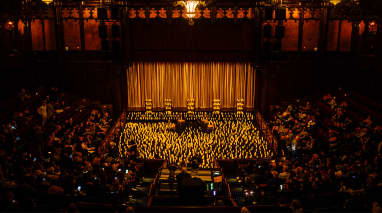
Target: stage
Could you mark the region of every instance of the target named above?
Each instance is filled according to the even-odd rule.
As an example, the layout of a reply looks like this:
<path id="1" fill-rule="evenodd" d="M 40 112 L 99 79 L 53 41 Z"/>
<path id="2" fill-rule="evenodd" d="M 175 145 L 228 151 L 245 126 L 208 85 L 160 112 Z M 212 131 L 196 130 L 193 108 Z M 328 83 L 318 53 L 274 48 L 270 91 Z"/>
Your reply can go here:
<path id="1" fill-rule="evenodd" d="M 219 159 L 259 159 L 270 158 L 273 154 L 271 145 L 263 136 L 255 121 L 255 114 L 247 112 L 240 114 L 232 112 L 223 112 L 218 114 L 214 114 L 210 112 L 195 112 L 191 114 L 184 112 L 173 112 L 169 114 L 162 112 L 144 113 L 146 112 L 127 112 L 126 117 L 126 121 L 119 139 L 119 152 L 121 156 L 127 156 L 129 151 L 129 146 L 136 145 L 138 157 L 142 159 L 162 159 L 178 166 L 185 165 L 190 165 L 193 159 L 199 159 L 199 168 L 216 168 L 215 161 Z M 213 125 L 213 128 L 208 132 L 203 126 L 194 124 L 208 121 L 209 125 Z M 171 129 L 181 120 L 186 123 L 180 131 Z"/>
<path id="2" fill-rule="evenodd" d="M 146 112 L 145 107 L 128 107 L 126 111 L 129 112 Z M 194 112 L 206 112 L 210 113 L 214 111 L 214 109 L 212 108 L 195 108 Z M 186 112 L 188 111 L 186 107 L 173 107 L 171 111 L 172 112 Z M 220 112 L 235 112 L 238 110 L 235 108 L 222 108 L 221 107 Z M 164 112 L 166 108 L 162 107 L 155 107 L 151 110 L 154 112 Z M 250 112 L 248 113 L 254 112 L 255 109 L 253 107 L 243 108 L 243 112 Z"/>
<path id="3" fill-rule="evenodd" d="M 129 146 L 136 145 L 139 159 L 163 159 L 178 166 L 190 164 L 191 160 L 197 157 L 200 161 L 200 168 L 215 168 L 215 159 L 249 159 L 267 158 L 273 155 L 271 146 L 264 138 L 262 132 L 258 126 L 254 111 L 256 96 L 256 66 L 248 62 L 229 62 L 225 61 L 197 62 L 184 61 L 180 62 L 160 62 L 136 61 L 126 68 L 127 95 L 126 112 L 126 122 L 120 137 L 119 146 L 121 156 L 127 155 Z"/>

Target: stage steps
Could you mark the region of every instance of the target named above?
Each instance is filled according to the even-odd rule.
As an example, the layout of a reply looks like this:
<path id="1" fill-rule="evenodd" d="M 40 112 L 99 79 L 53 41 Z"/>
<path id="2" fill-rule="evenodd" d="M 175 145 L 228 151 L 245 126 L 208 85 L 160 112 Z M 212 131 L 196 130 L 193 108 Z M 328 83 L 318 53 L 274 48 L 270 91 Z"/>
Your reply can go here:
<path id="1" fill-rule="evenodd" d="M 186 172 L 191 175 L 192 178 L 198 178 L 204 182 L 202 187 L 206 187 L 203 196 L 203 203 L 192 203 L 192 200 L 185 200 L 178 191 L 178 185 L 177 181 L 176 176 L 182 172 L 181 168 L 174 171 L 174 178 L 171 180 L 169 180 L 170 175 L 170 171 L 167 167 L 159 171 L 158 185 L 155 189 L 153 196 L 152 206 L 160 206 L 167 205 L 171 206 L 184 205 L 195 205 L 208 206 L 221 205 L 218 203 L 225 203 L 226 196 L 225 192 L 214 197 L 213 192 L 210 186 L 213 184 L 213 176 L 212 178 L 213 171 L 210 169 L 195 169 L 187 168 Z"/>
<path id="2" fill-rule="evenodd" d="M 187 169 L 187 173 L 189 173 L 193 179 L 194 177 L 199 178 L 203 181 L 206 182 L 212 182 L 212 175 L 211 170 L 207 169 L 201 169 L 195 170 Z M 159 180 L 161 181 L 168 180 L 170 174 L 170 170 L 166 168 L 167 169 L 162 169 L 160 172 L 160 176 Z M 175 170 L 175 183 L 176 181 L 176 176 L 182 172 L 180 171 L 182 170 L 179 169 Z"/>

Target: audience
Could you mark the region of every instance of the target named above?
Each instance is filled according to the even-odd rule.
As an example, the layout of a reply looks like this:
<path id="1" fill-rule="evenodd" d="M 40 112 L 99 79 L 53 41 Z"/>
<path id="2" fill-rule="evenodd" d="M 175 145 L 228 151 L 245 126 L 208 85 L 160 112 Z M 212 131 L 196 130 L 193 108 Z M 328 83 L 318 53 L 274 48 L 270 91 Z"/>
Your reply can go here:
<path id="1" fill-rule="evenodd" d="M 1 186 L 0 201 L 5 210 L 27 210 L 47 200 L 42 198 L 44 194 L 55 197 L 66 196 L 95 197 L 99 199 L 116 196 L 129 190 L 136 180 L 134 162 L 127 159 L 120 159 L 116 157 L 117 153 L 112 151 L 117 148 L 103 151 L 98 149 L 104 140 L 106 133 L 112 124 L 108 111 L 99 108 L 81 105 L 63 121 L 57 120 L 56 116 L 60 113 L 65 113 L 65 102 L 58 93 L 50 93 L 42 98 L 40 91 L 34 95 L 28 95 L 25 89 L 20 92 L 21 112 L 15 114 L 12 120 L 3 124 L 0 134 L 1 138 L 0 149 L 0 178 Z M 56 105 L 61 108 L 54 108 L 52 102 L 62 103 Z M 39 99 L 43 100 L 41 106 L 37 103 Z M 28 101 L 36 98 L 36 102 Z M 61 112 L 56 111 L 62 108 Z M 73 206 L 68 209 L 75 209 Z"/>
<path id="2" fill-rule="evenodd" d="M 262 171 L 262 175 L 269 181 L 262 181 L 259 176 L 252 180 L 258 188 L 262 183 L 274 187 L 274 192 L 288 193 L 305 201 L 304 205 L 310 205 L 314 207 L 325 206 L 350 209 L 355 208 L 368 208 L 362 199 L 374 196 L 382 185 L 381 173 L 382 169 L 381 153 L 379 148 L 382 140 L 381 133 L 381 127 L 368 115 L 362 115 L 361 119 L 357 119 L 347 102 L 328 94 L 318 101 L 318 105 L 313 104 L 309 101 L 302 101 L 298 100 L 293 104 L 288 104 L 285 108 L 279 107 L 271 124 L 274 133 L 279 142 L 278 161 L 270 164 L 266 171 Z M 259 171 L 248 169 L 247 175 L 255 174 L 259 175 Z M 246 184 L 250 183 L 252 178 L 248 179 Z M 294 211 L 300 211 L 294 207 Z"/>
<path id="3" fill-rule="evenodd" d="M 121 200 L 130 195 L 133 186 L 137 185 L 143 174 L 137 164 L 137 159 L 163 159 L 173 166 L 190 165 L 194 168 L 216 168 L 215 159 L 261 159 L 263 163 L 249 161 L 238 166 L 237 181 L 244 190 L 245 198 L 241 204 L 248 205 L 255 203 L 290 203 L 289 207 L 295 212 L 322 207 L 341 209 L 369 209 L 373 212 L 381 212 L 380 194 L 382 185 L 382 126 L 368 114 L 356 112 L 340 92 L 336 95 L 328 94 L 317 100 L 297 100 L 293 103 L 277 107 L 270 125 L 273 133 L 278 142 L 278 149 L 276 153 L 263 137 L 254 120 L 254 114 L 246 113 L 239 115 L 235 113 L 225 113 L 215 114 L 203 112 L 189 113 L 174 112 L 170 114 L 133 112 L 127 113 L 127 122 L 106 141 L 105 137 L 113 123 L 108 111 L 98 106 L 90 106 L 86 101 L 76 105 L 68 99 L 68 95 L 54 88 L 29 91 L 25 89 L 21 90 L 17 97 L 17 104 L 12 113 L 3 115 L 0 132 L 0 203 L 5 211 L 22 211 L 42 206 L 51 200 L 62 201 L 63 196 L 97 200 L 102 199 Z M 79 212 L 77 205 L 70 200 L 61 209 L 68 212 Z M 185 167 L 177 179 L 187 179 L 189 176 Z M 184 123 L 181 128 L 175 127 L 176 122 Z M 125 210 L 133 213 L 132 207 Z"/>

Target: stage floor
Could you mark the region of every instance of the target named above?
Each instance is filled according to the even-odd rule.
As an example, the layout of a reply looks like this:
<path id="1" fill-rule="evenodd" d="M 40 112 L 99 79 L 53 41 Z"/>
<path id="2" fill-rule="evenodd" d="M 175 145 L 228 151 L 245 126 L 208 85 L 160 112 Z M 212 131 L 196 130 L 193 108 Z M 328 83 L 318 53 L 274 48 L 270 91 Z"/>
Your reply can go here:
<path id="1" fill-rule="evenodd" d="M 208 112 L 197 112 L 190 114 L 183 112 L 175 112 L 168 114 L 161 112 L 146 113 L 142 112 L 127 112 L 127 122 L 121 135 L 120 134 L 119 151 L 121 156 L 127 156 L 129 151 L 129 146 L 136 144 L 138 157 L 142 159 L 163 159 L 178 166 L 183 165 L 190 165 L 193 161 L 197 160 L 200 168 L 216 168 L 215 160 L 220 159 L 262 159 L 271 157 L 272 153 L 270 144 L 264 139 L 254 120 L 255 114 L 246 112 L 242 114 L 227 112 L 216 114 Z M 175 131 L 173 126 L 178 126 L 179 122 L 185 122 L 182 131 Z M 207 122 L 214 127 L 210 131 L 206 131 L 202 124 Z"/>
<path id="2" fill-rule="evenodd" d="M 126 109 L 129 112 L 145 112 L 145 108 L 143 107 L 130 107 Z M 185 107 L 175 107 L 170 111 L 175 112 L 187 112 L 187 108 Z M 196 107 L 195 112 L 213 112 L 213 108 L 197 108 Z M 236 112 L 236 108 L 221 108 L 220 112 Z M 164 112 L 165 110 L 165 108 L 161 107 L 156 107 L 151 111 L 156 112 Z M 246 112 L 253 112 L 254 110 L 254 108 L 244 108 L 243 111 Z"/>

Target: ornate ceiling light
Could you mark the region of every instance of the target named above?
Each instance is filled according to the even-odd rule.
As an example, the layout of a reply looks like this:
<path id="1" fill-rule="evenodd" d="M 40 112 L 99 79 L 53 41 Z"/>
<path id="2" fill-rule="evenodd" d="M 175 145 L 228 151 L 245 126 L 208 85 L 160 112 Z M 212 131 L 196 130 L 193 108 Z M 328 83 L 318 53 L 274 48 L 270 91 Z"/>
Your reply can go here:
<path id="1" fill-rule="evenodd" d="M 41 1 L 48 5 L 54 1 L 52 0 L 43 0 Z"/>
<path id="2" fill-rule="evenodd" d="M 196 11 L 196 7 L 198 6 L 200 2 L 199 1 L 195 1 L 191 0 L 192 1 L 181 1 L 184 5 L 186 8 L 186 14 L 188 18 L 194 18 L 195 16 Z"/>
<path id="3" fill-rule="evenodd" d="M 330 3 L 334 5 L 335 6 L 342 1 L 340 0 L 330 0 Z"/>
<path id="4" fill-rule="evenodd" d="M 180 1 L 176 2 L 176 5 L 181 5 L 185 7 L 186 9 L 186 15 L 190 20 L 191 21 L 189 21 L 191 25 L 193 24 L 193 20 L 192 19 L 195 17 L 196 13 L 196 8 L 200 5 L 205 5 L 205 2 L 203 1 L 190 0 L 186 0 L 184 1 Z"/>

